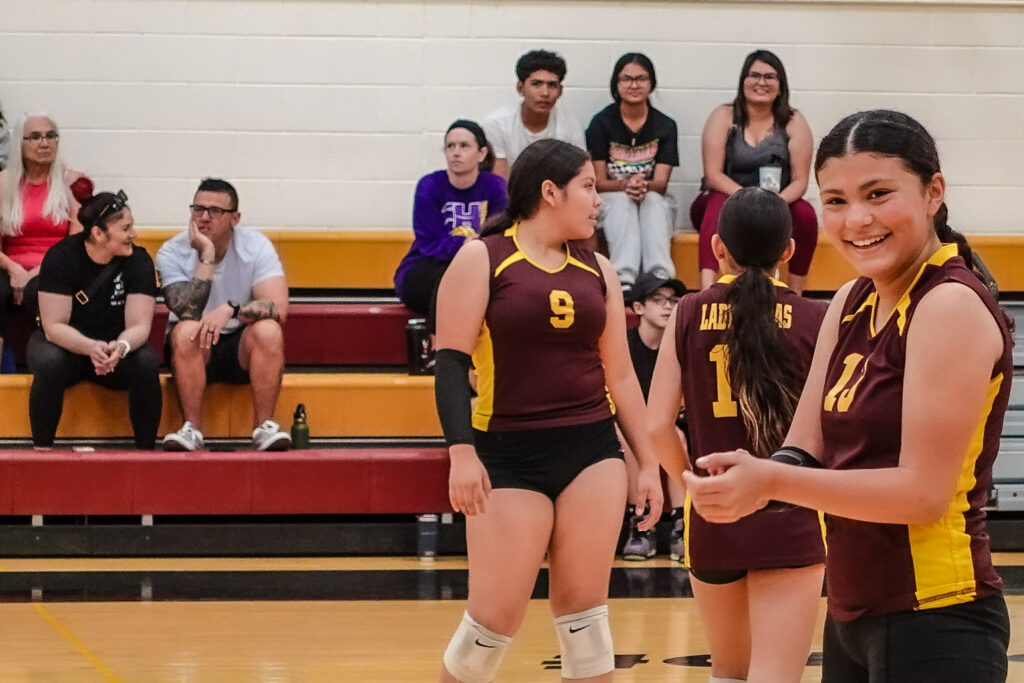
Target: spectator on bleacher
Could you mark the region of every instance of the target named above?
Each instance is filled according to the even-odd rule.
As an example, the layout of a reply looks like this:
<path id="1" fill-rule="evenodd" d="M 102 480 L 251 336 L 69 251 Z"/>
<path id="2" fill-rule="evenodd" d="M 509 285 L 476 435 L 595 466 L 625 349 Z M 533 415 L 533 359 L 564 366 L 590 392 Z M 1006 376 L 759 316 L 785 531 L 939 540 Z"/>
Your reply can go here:
<path id="1" fill-rule="evenodd" d="M 663 279 L 674 278 L 675 270 L 670 251 L 673 222 L 673 208 L 667 190 L 672 168 L 679 164 L 676 122 L 652 106 L 649 99 L 657 84 L 654 66 L 650 59 L 641 53 L 628 53 L 619 58 L 612 71 L 610 90 L 614 101 L 595 115 L 586 130 L 587 145 L 597 173 L 597 187 L 603 202 L 601 224 L 608 243 L 609 256 L 627 299 L 641 269 Z"/>
<path id="2" fill-rule="evenodd" d="M 660 346 L 671 314 L 686 291 L 685 285 L 677 279 L 660 277 L 648 272 L 638 278 L 633 291 L 634 297 L 630 304 L 639 321 L 638 326 L 627 331 L 627 341 L 631 359 L 645 402 L 648 398 Z M 669 540 L 669 554 L 672 561 L 685 562 L 684 529 L 684 517 L 685 491 L 671 476 L 666 482 L 665 488 L 671 507 L 670 517 L 672 525 Z M 624 560 L 641 561 L 654 557 L 657 552 L 656 534 L 653 528 L 646 531 L 639 530 L 638 525 L 643 518 L 633 513 L 628 519 L 628 532 L 621 551 Z M 638 468 L 638 462 L 625 441 L 621 439 L 628 471 Z M 680 410 L 676 423 L 679 438 L 686 444 L 684 411 Z"/>
<path id="3" fill-rule="evenodd" d="M 582 128 L 576 120 L 557 109 L 556 104 L 563 91 L 562 83 L 567 71 L 566 62 L 558 54 L 544 50 L 533 50 L 522 55 L 517 62 L 515 69 L 517 78 L 516 91 L 522 98 L 521 102 L 499 109 L 488 116 L 483 123 L 487 138 L 490 142 L 495 156 L 494 173 L 508 179 L 509 170 L 522 150 L 534 141 L 550 138 L 561 139 L 585 150 L 586 144 Z"/>
<path id="4" fill-rule="evenodd" d="M 417 184 L 413 207 L 414 242 L 398 267 L 394 277 L 395 288 L 399 298 L 406 306 L 422 315 L 427 315 L 433 308 L 437 286 L 445 270 L 461 246 L 468 240 L 476 237 L 488 216 L 500 214 L 507 204 L 506 180 L 492 172 L 494 156 L 481 127 L 473 121 L 457 120 L 447 129 L 444 146 L 447 168 L 425 175 Z"/>
<path id="5" fill-rule="evenodd" d="M 239 227 L 240 216 L 237 192 L 231 184 L 221 179 L 207 178 L 200 183 L 190 208 L 189 228 L 162 244 L 156 259 L 166 303 L 170 311 L 166 348 L 185 421 L 180 430 L 167 434 L 162 441 L 164 449 L 193 451 L 203 448 L 202 419 L 203 399 L 207 383 L 251 384 L 254 415 L 253 448 L 257 450 L 286 450 L 292 439 L 272 418 L 281 386 L 284 363 L 283 324 L 288 309 L 288 289 L 281 263 L 271 241 L 257 230 Z"/>
<path id="6" fill-rule="evenodd" d="M 6 119 L 3 114 L 2 108 L 0 108 L 0 172 L 7 166 L 7 160 L 9 155 L 10 135 L 10 131 Z"/>
<path id="7" fill-rule="evenodd" d="M 27 114 L 15 121 L 12 133 L 15 140 L 20 140 L 20 154 L 12 155 L 5 170 L 0 173 L 0 348 L 2 348 L 11 307 L 22 309 L 29 319 L 36 315 L 37 279 L 41 263 L 48 249 L 70 234 L 81 232 L 82 228 L 75 216 L 80 206 L 70 187 L 76 182 L 82 186 L 84 196 L 92 195 L 92 183 L 79 173 L 69 169 L 62 163 L 59 152 L 59 131 L 54 121 L 45 114 Z"/>
<path id="8" fill-rule="evenodd" d="M 104 387 L 129 391 L 129 412 L 136 448 L 153 450 L 162 409 L 158 355 L 147 343 L 154 312 L 157 287 L 153 262 L 146 250 L 133 244 L 136 233 L 124 191 L 88 196 L 80 186 L 75 188 L 82 205 L 76 217 L 85 230 L 63 239 L 47 251 L 39 271 L 39 315 L 42 329 L 34 332 L 29 341 L 27 356 L 29 368 L 33 375 L 29 407 L 33 444 L 37 449 L 51 448 L 62 412 L 65 389 L 87 379 Z"/>
<path id="9" fill-rule="evenodd" d="M 718 266 L 711 244 L 722 206 L 727 198 L 742 187 L 759 186 L 779 193 L 790 207 L 796 251 L 789 263 L 789 286 L 799 294 L 803 291 L 818 237 L 817 217 L 812 206 L 802 198 L 808 187 L 813 143 L 811 131 L 804 116 L 790 106 L 787 75 L 780 59 L 769 50 L 756 50 L 747 56 L 741 69 L 736 97 L 731 103 L 716 107 L 707 120 L 702 136 L 702 149 L 704 173 L 703 190 L 691 207 L 690 214 L 694 227 L 699 230 L 699 265 L 702 290 L 715 283 Z"/>

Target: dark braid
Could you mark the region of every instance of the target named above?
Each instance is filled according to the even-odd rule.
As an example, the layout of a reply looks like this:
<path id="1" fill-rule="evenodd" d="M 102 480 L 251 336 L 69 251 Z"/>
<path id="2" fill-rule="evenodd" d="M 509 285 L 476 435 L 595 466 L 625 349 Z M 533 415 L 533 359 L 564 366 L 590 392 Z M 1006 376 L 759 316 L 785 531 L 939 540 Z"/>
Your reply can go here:
<path id="1" fill-rule="evenodd" d="M 789 243 L 792 230 L 791 216 L 786 202 L 775 193 L 756 187 L 748 187 L 735 192 L 724 204 L 719 219 L 718 234 L 735 263 L 746 270 L 730 284 L 725 299 L 730 311 L 730 323 L 722 336 L 727 349 L 729 385 L 736 399 L 754 454 L 766 458 L 781 445 L 788 430 L 805 380 L 806 368 L 800 366 L 776 318 L 778 299 L 777 289 L 766 273 L 777 265 Z"/>

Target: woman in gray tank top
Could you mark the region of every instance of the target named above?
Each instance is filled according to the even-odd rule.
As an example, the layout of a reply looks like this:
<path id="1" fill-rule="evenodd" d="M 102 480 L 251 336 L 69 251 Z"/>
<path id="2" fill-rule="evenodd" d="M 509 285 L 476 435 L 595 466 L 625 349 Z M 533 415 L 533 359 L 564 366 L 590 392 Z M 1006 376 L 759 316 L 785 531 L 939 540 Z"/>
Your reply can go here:
<path id="1" fill-rule="evenodd" d="M 718 265 L 711 247 L 711 236 L 716 232 L 719 213 L 726 199 L 742 187 L 758 186 L 778 192 L 790 207 L 796 251 L 789 263 L 789 284 L 794 291 L 802 293 L 817 242 L 818 222 L 813 207 L 802 198 L 807 189 L 813 148 L 811 131 L 803 115 L 790 107 L 788 82 L 782 62 L 774 53 L 758 49 L 747 56 L 741 69 L 736 98 L 732 102 L 714 108 L 701 135 L 705 191 L 698 196 L 691 208 L 691 218 L 699 233 L 699 264 L 702 289 L 710 286 L 716 280 Z"/>

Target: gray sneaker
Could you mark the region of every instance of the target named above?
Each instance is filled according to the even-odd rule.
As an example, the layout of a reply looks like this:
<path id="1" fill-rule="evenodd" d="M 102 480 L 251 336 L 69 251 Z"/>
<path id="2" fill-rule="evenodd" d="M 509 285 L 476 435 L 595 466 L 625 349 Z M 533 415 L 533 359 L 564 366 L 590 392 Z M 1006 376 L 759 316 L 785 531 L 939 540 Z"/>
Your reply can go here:
<path id="1" fill-rule="evenodd" d="M 252 445 L 253 449 L 261 451 L 280 451 L 287 450 L 291 445 L 291 438 L 289 434 L 280 430 L 280 426 L 272 420 L 267 420 L 254 430 L 252 436 Z"/>
<path id="2" fill-rule="evenodd" d="M 676 561 L 682 563 L 686 562 L 685 552 L 684 531 L 684 520 L 681 514 L 679 515 L 673 514 L 673 527 L 670 533 L 670 557 L 672 561 Z"/>
<path id="3" fill-rule="evenodd" d="M 644 561 L 653 557 L 656 555 L 656 545 L 654 531 L 653 529 L 646 531 L 638 531 L 637 524 L 640 518 L 635 516 L 630 519 L 630 528 L 628 536 L 622 548 L 622 553 L 623 559 L 631 561 Z"/>
<path id="4" fill-rule="evenodd" d="M 185 421 L 181 428 L 177 431 L 168 434 L 163 438 L 162 443 L 163 449 L 169 451 L 191 451 L 202 450 L 204 447 L 203 434 L 188 421 Z"/>

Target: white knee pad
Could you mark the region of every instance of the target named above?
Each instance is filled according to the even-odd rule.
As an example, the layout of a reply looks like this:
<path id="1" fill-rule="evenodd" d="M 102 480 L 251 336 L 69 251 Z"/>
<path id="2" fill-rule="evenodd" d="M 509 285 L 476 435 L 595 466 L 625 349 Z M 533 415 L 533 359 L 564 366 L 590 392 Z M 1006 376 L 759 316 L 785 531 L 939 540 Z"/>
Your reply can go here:
<path id="1" fill-rule="evenodd" d="M 722 677 L 718 677 L 711 675 L 708 680 L 708 683 L 745 683 L 746 679 L 728 678 Z"/>
<path id="2" fill-rule="evenodd" d="M 474 620 L 468 613 L 464 612 L 463 617 L 444 654 L 444 664 L 449 673 L 462 683 L 490 683 L 494 678 L 512 638 L 491 631 Z"/>
<path id="3" fill-rule="evenodd" d="M 608 618 L 608 605 L 602 605 L 588 610 L 555 618 L 555 624 L 561 648 L 561 675 L 568 679 L 588 678 L 608 673 L 614 670 L 614 653 Z"/>

